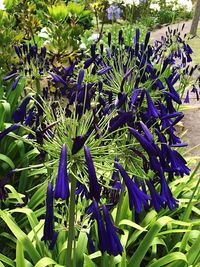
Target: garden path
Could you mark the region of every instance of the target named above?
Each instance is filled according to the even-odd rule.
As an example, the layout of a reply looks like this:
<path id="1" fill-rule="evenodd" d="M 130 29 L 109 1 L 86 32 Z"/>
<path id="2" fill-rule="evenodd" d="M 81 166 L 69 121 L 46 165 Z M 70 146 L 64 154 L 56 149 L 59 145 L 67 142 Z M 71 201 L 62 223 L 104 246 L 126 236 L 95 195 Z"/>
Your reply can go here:
<path id="1" fill-rule="evenodd" d="M 200 101 L 197 101 L 195 97 L 193 97 L 193 94 L 190 94 L 190 102 L 191 103 L 182 105 L 186 108 L 187 108 L 192 105 L 192 108 L 184 111 L 185 115 L 182 121 L 183 125 L 179 130 L 180 134 L 187 130 L 187 131 L 182 138 L 184 142 L 188 144 L 186 155 L 191 156 L 196 156 L 200 157 Z M 191 19 L 190 21 L 182 22 L 170 25 L 170 29 L 174 29 L 178 27 L 180 30 L 183 24 L 185 22 L 185 26 L 182 32 L 181 33 L 183 36 L 185 33 L 189 33 L 191 24 Z M 160 40 L 160 39 L 163 34 L 164 36 L 168 26 L 166 26 L 152 32 L 151 35 L 151 39 L 152 41 L 156 40 Z M 200 62 L 195 62 L 199 63 L 200 65 Z M 195 37 L 198 38 L 200 37 Z"/>

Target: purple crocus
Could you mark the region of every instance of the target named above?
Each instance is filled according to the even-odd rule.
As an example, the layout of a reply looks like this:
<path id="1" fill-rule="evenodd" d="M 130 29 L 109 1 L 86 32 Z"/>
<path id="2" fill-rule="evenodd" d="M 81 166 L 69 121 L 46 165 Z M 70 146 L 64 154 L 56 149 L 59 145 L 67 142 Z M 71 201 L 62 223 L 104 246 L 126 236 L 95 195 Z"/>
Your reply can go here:
<path id="1" fill-rule="evenodd" d="M 145 206 L 148 204 L 148 200 L 152 199 L 151 198 L 139 189 L 136 185 L 131 179 L 125 170 L 120 163 L 116 163 L 116 166 L 120 172 L 124 180 L 126 186 L 128 190 L 129 200 L 129 206 L 130 210 L 132 210 L 134 205 L 134 207 L 137 214 L 138 212 L 138 214 L 142 212 L 142 205 L 146 205 Z"/>
<path id="2" fill-rule="evenodd" d="M 69 190 L 69 186 L 67 170 L 67 153 L 66 146 L 67 145 L 63 144 L 60 155 L 60 160 L 59 164 L 58 175 L 56 180 L 56 184 L 54 192 L 54 196 L 56 199 L 60 198 L 63 200 L 68 200 L 70 194 Z"/>
<path id="3" fill-rule="evenodd" d="M 89 190 L 90 198 L 93 199 L 93 198 L 97 200 L 98 201 L 100 200 L 100 196 L 101 188 L 98 182 L 94 165 L 91 154 L 89 149 L 85 144 L 84 146 L 84 151 L 85 155 L 86 163 L 88 169 L 89 181 Z"/>

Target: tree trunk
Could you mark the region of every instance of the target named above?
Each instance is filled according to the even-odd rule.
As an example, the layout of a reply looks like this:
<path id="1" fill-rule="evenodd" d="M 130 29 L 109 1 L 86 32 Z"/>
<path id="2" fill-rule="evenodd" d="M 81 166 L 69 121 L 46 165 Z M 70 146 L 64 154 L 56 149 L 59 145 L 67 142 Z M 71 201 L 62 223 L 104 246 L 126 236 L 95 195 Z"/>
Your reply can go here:
<path id="1" fill-rule="evenodd" d="M 200 0 L 197 0 L 196 6 L 195 9 L 194 16 L 193 18 L 191 27 L 190 32 L 191 35 L 195 36 L 197 31 L 198 24 L 200 16 Z"/>

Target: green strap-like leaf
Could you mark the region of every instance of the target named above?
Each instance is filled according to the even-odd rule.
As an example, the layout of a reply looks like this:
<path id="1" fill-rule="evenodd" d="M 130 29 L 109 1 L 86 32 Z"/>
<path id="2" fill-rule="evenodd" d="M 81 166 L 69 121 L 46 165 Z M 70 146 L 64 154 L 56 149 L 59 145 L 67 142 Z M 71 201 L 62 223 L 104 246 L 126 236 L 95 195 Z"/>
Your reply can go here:
<path id="1" fill-rule="evenodd" d="M 135 267 L 140 267 L 140 265 L 143 259 L 152 243 L 154 239 L 162 228 L 164 226 L 170 222 L 170 223 L 174 223 L 180 225 L 190 225 L 189 223 L 185 223 L 180 221 L 173 220 L 173 219 L 167 216 L 163 216 L 156 221 L 148 232 L 143 239 L 138 247 L 135 252 L 130 259 L 128 263 L 128 266 L 130 267 L 134 266 Z"/>
<path id="2" fill-rule="evenodd" d="M 24 250 L 26 250 L 35 265 L 38 261 L 39 261 L 41 257 L 40 256 L 38 252 L 35 248 L 32 243 L 28 237 L 18 226 L 11 218 L 7 213 L 1 210 L 0 211 L 0 215 L 1 217 L 10 229 L 11 231 L 21 243 L 22 245 Z"/>
<path id="3" fill-rule="evenodd" d="M 25 259 L 24 256 L 24 252 L 23 247 L 20 241 L 18 239 L 16 247 L 16 267 L 26 267 Z"/>
<path id="4" fill-rule="evenodd" d="M 84 263 L 83 267 L 96 267 L 96 265 L 85 253 L 84 255 Z"/>
<path id="5" fill-rule="evenodd" d="M 120 221 L 119 225 L 126 225 L 141 231 L 148 231 L 146 229 L 137 224 L 132 221 L 125 219 L 121 221 Z"/>
<path id="6" fill-rule="evenodd" d="M 15 265 L 13 261 L 13 260 L 10 259 L 4 255 L 0 253 L 0 261 L 4 262 L 5 263 L 10 266 L 15 267 Z"/>
<path id="7" fill-rule="evenodd" d="M 169 263 L 176 261 L 181 261 L 187 263 L 187 259 L 185 255 L 182 253 L 178 252 L 175 252 L 168 254 L 165 256 L 157 260 L 155 260 L 157 261 L 149 265 L 147 266 L 149 267 L 160 267 L 164 266 Z"/>
<path id="8" fill-rule="evenodd" d="M 65 267 L 62 265 L 57 264 L 54 260 L 48 257 L 43 257 L 45 258 L 40 259 L 35 266 L 36 267 L 45 267 L 51 265 L 53 265 L 59 267 Z"/>
<path id="9" fill-rule="evenodd" d="M 3 154 L 0 154 L 0 160 L 4 161 L 6 163 L 13 169 L 15 168 L 15 166 L 13 162 L 10 158 Z"/>

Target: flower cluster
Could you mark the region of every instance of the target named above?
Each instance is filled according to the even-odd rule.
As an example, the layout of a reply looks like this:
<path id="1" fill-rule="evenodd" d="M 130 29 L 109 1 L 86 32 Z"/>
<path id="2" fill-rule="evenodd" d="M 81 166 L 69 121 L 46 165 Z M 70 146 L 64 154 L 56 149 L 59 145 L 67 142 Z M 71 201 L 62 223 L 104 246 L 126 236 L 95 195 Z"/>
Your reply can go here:
<path id="1" fill-rule="evenodd" d="M 112 36 L 108 33 L 108 47 L 91 45 L 90 54 L 84 54 L 73 62 L 69 61 L 69 66 L 64 66 L 49 72 L 54 82 L 56 87 L 65 98 L 65 122 L 54 124 L 55 130 L 51 138 L 43 138 L 49 127 L 45 120 L 40 120 L 42 107 L 45 103 L 39 100 L 35 101 L 34 109 L 28 107 L 30 98 L 26 98 L 14 113 L 14 121 L 24 123 L 28 126 L 27 120 L 32 112 L 34 116 L 34 127 L 30 125 L 36 133 L 37 141 L 43 140 L 47 153 L 51 143 L 55 140 L 67 144 L 62 146 L 58 175 L 54 191 L 52 185 L 48 185 L 47 214 L 52 215 L 52 198 L 65 200 L 65 204 L 69 197 L 69 182 L 67 172 L 67 163 L 66 152 L 68 155 L 69 169 L 75 166 L 77 182 L 76 192 L 77 196 L 76 203 L 84 200 L 87 204 L 87 217 L 89 213 L 92 220 L 96 220 L 98 228 L 99 249 L 113 255 L 122 254 L 122 247 L 108 211 L 117 205 L 121 195 L 127 191 L 130 210 L 133 210 L 137 221 L 144 210 L 149 210 L 152 206 L 157 212 L 162 208 L 174 209 L 178 205 L 178 201 L 174 198 L 167 182 L 178 176 L 188 175 L 190 171 L 185 160 L 178 151 L 178 147 L 184 147 L 185 145 L 176 134 L 176 125 L 183 117 L 183 113 L 176 110 L 182 101 L 176 85 L 187 72 L 192 72 L 187 65 L 191 60 L 192 51 L 177 31 L 168 30 L 167 37 L 153 45 L 149 43 L 151 33 L 147 33 L 144 42 L 140 42 L 140 32 L 138 28 L 131 46 L 124 44 L 123 32 L 119 31 L 118 44 L 112 44 Z M 48 230 L 48 226 L 53 229 L 52 217 L 47 215 L 45 222 L 44 240 L 53 240 L 53 230 Z M 52 117 L 57 119 L 59 112 L 56 106 L 52 106 Z M 178 46 L 172 47 L 171 38 L 177 38 Z"/>

